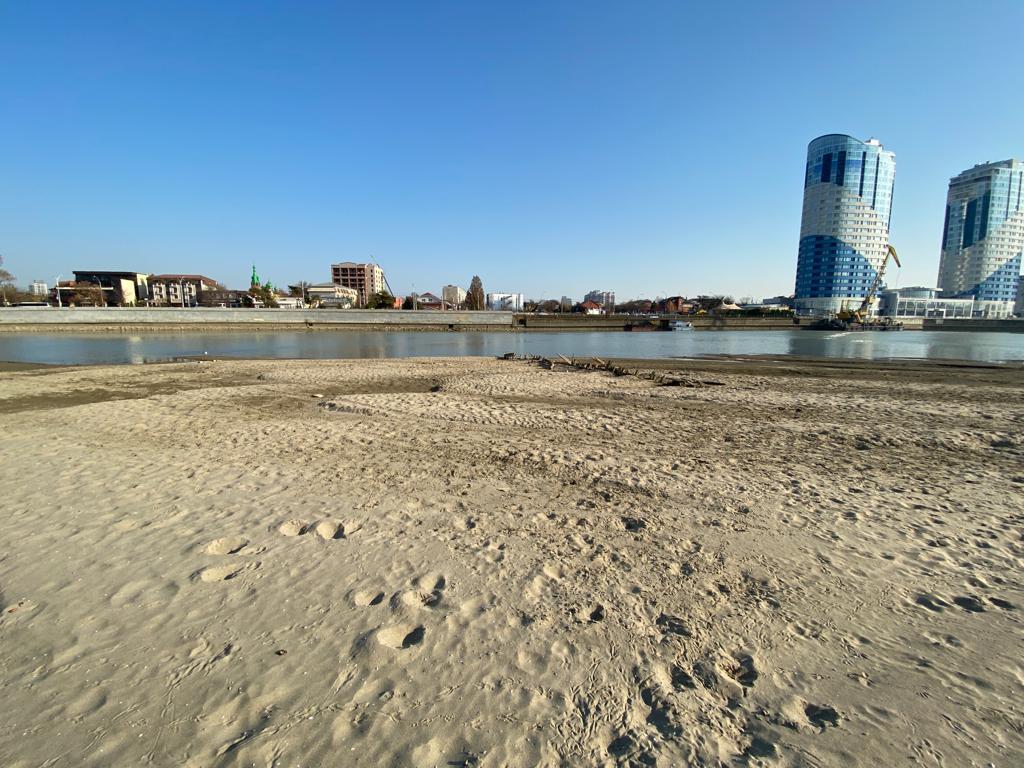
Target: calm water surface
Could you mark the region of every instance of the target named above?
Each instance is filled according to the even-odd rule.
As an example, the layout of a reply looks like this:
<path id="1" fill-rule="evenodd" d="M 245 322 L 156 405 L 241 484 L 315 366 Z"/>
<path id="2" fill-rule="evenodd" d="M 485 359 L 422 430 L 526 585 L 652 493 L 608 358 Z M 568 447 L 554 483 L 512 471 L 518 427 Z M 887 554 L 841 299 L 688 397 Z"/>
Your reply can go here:
<path id="1" fill-rule="evenodd" d="M 910 331 L 873 333 L 784 330 L 776 331 L 692 331 L 641 333 L 609 332 L 536 333 L 343 331 L 337 332 L 279 331 L 215 333 L 158 333 L 134 335 L 83 334 L 0 334 L 0 360 L 62 364 L 141 363 L 197 355 L 280 358 L 380 358 L 422 356 L 492 356 L 508 352 L 550 355 L 655 358 L 764 354 L 866 359 L 917 358 L 1003 362 L 1024 360 L 1024 334 Z"/>

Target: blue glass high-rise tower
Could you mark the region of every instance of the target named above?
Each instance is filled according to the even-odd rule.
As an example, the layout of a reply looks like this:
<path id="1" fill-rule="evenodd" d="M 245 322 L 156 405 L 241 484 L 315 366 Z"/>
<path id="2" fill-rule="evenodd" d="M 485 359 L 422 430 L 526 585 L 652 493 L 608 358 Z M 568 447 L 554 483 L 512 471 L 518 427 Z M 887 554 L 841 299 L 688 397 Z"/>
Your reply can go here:
<path id="1" fill-rule="evenodd" d="M 808 145 L 802 218 L 795 288 L 796 311 L 806 314 L 827 314 L 837 312 L 845 304 L 857 304 L 866 296 L 886 257 L 895 171 L 895 156 L 874 139 L 863 141 L 841 134 L 828 134 L 815 139 Z"/>
<path id="2" fill-rule="evenodd" d="M 938 279 L 938 287 L 948 295 L 960 298 L 973 298 L 975 315 L 1003 318 L 1013 312 L 1020 276 L 1024 238 L 1024 164 L 1017 159 L 977 165 L 951 179 L 948 191 Z"/>

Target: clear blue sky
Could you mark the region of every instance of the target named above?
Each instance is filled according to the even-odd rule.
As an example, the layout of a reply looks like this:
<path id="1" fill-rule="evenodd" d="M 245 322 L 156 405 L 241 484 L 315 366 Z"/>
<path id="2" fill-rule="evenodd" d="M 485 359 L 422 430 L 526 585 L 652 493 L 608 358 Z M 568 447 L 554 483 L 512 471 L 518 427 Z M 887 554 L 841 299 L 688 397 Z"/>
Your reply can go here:
<path id="1" fill-rule="evenodd" d="M 826 132 L 878 137 L 898 158 L 891 237 L 905 260 L 899 284 L 935 284 L 947 178 L 975 163 L 1024 156 L 1024 68 L 1019 65 L 1023 2 L 692 3 L 676 2 L 379 2 L 343 3 L 231 1 L 11 2 L 0 5 L 0 254 L 22 283 L 79 268 L 204 273 L 234 287 L 246 286 L 251 262 L 274 282 L 329 280 L 330 262 L 377 258 L 397 293 L 431 290 L 481 274 L 486 290 L 519 291 L 543 299 L 602 287 L 625 297 L 720 292 L 757 297 L 793 291 L 806 142 Z"/>

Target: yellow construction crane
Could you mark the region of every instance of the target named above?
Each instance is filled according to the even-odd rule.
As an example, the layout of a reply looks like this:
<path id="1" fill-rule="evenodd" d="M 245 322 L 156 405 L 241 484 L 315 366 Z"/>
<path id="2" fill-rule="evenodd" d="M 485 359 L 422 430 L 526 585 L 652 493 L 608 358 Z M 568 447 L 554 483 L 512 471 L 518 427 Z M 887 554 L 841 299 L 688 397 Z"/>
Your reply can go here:
<path id="1" fill-rule="evenodd" d="M 868 315 L 878 289 L 882 282 L 890 256 L 898 267 L 902 267 L 896 250 L 893 245 L 888 244 L 886 255 L 868 292 L 856 310 L 850 310 L 844 305 L 836 315 L 837 319 L 846 322 L 864 323 L 868 319 Z"/>

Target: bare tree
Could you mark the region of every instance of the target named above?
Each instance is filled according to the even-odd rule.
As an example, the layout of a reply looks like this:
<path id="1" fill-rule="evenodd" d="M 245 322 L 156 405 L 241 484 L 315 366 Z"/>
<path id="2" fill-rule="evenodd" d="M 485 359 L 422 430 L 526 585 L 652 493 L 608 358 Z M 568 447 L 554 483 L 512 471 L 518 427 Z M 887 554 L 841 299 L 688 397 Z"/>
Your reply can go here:
<path id="1" fill-rule="evenodd" d="M 10 288 L 12 293 L 16 293 L 16 290 L 13 284 L 15 279 L 15 276 L 7 270 L 2 268 L 3 262 L 3 257 L 0 255 L 0 289 L 2 289 L 2 300 L 5 305 L 8 300 L 7 296 L 8 292 L 8 288 Z"/>
<path id="2" fill-rule="evenodd" d="M 471 281 L 469 289 L 466 298 L 467 309 L 472 310 L 483 310 L 485 307 L 485 296 L 481 280 L 478 276 L 474 275 Z"/>
<path id="3" fill-rule="evenodd" d="M 76 306 L 89 306 L 98 307 L 103 305 L 102 287 L 100 285 L 88 282 L 75 282 L 71 289 L 62 289 L 65 301 Z"/>

